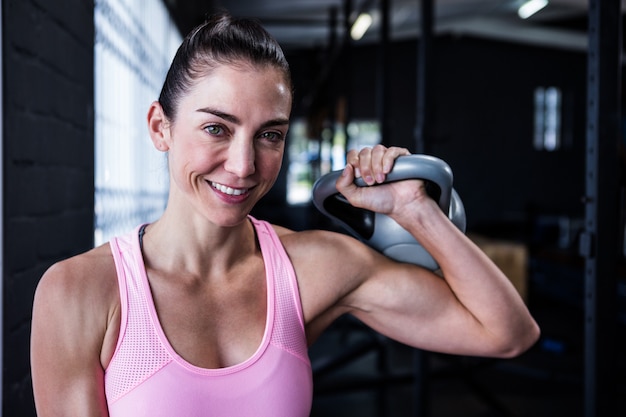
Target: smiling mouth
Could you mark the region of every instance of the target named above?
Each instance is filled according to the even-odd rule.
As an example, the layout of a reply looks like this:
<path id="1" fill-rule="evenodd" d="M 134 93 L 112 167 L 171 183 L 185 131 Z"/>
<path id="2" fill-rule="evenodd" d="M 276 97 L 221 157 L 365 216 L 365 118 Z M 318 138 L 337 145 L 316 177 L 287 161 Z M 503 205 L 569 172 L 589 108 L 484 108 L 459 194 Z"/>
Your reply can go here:
<path id="1" fill-rule="evenodd" d="M 248 192 L 248 188 L 237 189 L 226 186 L 215 182 L 210 182 L 211 186 L 215 189 L 225 194 L 233 196 L 239 196 Z"/>

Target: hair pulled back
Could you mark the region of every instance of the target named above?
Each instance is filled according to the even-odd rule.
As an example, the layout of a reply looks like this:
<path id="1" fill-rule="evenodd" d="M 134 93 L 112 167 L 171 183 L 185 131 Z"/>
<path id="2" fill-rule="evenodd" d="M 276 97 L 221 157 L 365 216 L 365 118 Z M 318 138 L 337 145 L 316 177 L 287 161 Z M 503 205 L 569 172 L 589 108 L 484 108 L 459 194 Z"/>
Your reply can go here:
<path id="1" fill-rule="evenodd" d="M 261 25 L 258 21 L 251 19 L 235 19 L 229 14 L 224 12 L 208 16 L 205 21 L 194 29 L 187 35 L 178 49 L 174 57 L 167 74 L 159 97 L 159 101 L 166 116 L 171 120 L 175 117 L 179 101 L 190 89 L 195 81 L 220 65 L 250 64 L 260 67 L 273 67 L 282 72 L 288 87 L 292 88 L 289 66 L 282 50 L 278 43 Z"/>

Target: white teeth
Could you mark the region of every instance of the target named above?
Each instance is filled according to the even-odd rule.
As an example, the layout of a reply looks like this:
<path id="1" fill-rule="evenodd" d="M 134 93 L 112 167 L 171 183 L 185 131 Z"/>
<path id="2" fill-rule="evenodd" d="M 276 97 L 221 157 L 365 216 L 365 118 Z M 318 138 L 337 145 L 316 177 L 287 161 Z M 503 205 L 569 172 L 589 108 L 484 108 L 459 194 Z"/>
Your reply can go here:
<path id="1" fill-rule="evenodd" d="M 215 182 L 211 182 L 211 185 L 216 189 L 223 193 L 230 195 L 237 196 L 241 195 L 247 192 L 247 189 L 234 189 Z"/>

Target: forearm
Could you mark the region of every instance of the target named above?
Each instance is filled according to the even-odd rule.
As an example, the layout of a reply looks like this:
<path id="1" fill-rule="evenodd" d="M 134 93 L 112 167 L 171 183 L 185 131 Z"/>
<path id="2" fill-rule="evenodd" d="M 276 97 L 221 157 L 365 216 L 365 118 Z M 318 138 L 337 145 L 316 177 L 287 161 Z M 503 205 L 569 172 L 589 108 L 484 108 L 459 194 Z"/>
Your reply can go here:
<path id="1" fill-rule="evenodd" d="M 371 277 L 354 298 L 355 312 L 369 324 L 412 345 L 446 352 L 495 356 L 512 356 L 525 350 L 537 340 L 539 329 L 519 295 L 509 280 L 484 253 L 459 230 L 427 194 L 423 182 L 418 180 L 398 181 L 371 187 L 359 187 L 354 184 L 355 175 L 362 176 L 368 185 L 381 184 L 396 158 L 409 152 L 404 149 L 376 147 L 350 153 L 347 159 L 348 163 L 337 183 L 337 189 L 354 206 L 388 215 L 412 234 L 437 261 L 443 274 L 444 282 L 423 269 L 392 266 L 372 266 Z"/>
<path id="2" fill-rule="evenodd" d="M 423 202 L 418 210 L 407 211 L 406 215 L 397 216 L 396 220 L 416 237 L 424 247 L 439 263 L 443 277 L 462 307 L 466 309 L 480 325 L 501 356 L 512 356 L 522 352 L 535 342 L 539 334 L 539 329 L 519 294 L 508 278 L 503 273 L 472 241 L 453 225 L 435 204 Z"/>

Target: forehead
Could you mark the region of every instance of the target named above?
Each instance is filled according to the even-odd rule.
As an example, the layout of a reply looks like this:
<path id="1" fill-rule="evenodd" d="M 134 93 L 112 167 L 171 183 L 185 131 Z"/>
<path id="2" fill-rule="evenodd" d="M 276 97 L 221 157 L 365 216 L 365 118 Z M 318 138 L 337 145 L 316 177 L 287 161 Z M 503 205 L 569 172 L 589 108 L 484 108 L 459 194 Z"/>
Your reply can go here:
<path id="1" fill-rule="evenodd" d="M 291 108 L 292 93 L 284 74 L 281 70 L 272 66 L 260 66 L 238 62 L 233 64 L 220 64 L 208 70 L 197 78 L 191 86 L 185 101 L 216 101 L 225 104 L 232 102 L 243 104 L 247 102 L 253 102 L 257 105 L 262 104 L 266 106 L 282 106 L 287 105 Z"/>

